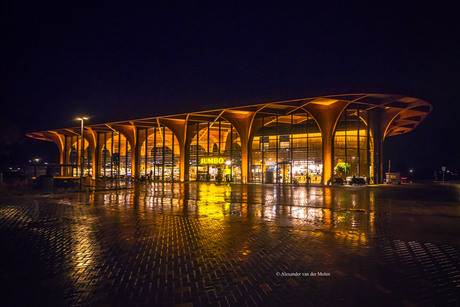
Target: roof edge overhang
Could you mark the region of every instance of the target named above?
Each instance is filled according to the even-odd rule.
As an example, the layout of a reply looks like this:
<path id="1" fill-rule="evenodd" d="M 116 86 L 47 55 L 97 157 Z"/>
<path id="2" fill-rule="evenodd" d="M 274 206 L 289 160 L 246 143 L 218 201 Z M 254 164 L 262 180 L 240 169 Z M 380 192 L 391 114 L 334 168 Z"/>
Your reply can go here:
<path id="1" fill-rule="evenodd" d="M 286 115 L 290 114 L 296 110 L 302 110 L 310 104 L 319 104 L 326 108 L 338 101 L 345 101 L 356 107 L 366 110 L 378 108 L 385 112 L 392 111 L 395 115 L 389 122 L 385 130 L 385 137 L 403 134 L 412 130 L 420 124 L 432 110 L 432 105 L 421 99 L 400 95 L 368 93 L 358 93 L 354 94 L 340 94 L 271 102 L 242 106 L 177 114 L 173 115 L 159 116 L 89 125 L 85 125 L 85 129 L 102 132 L 116 130 L 116 126 L 134 126 L 144 128 L 154 127 L 158 125 L 158 119 L 169 119 L 183 121 L 187 120 L 191 118 L 195 121 L 214 121 L 227 111 L 254 113 L 258 113 L 258 116 L 282 115 Z M 80 126 L 56 129 L 27 133 L 26 136 L 37 139 L 49 141 L 54 141 L 49 137 L 49 133 L 56 133 L 64 135 L 71 135 L 75 136 L 80 134 Z"/>

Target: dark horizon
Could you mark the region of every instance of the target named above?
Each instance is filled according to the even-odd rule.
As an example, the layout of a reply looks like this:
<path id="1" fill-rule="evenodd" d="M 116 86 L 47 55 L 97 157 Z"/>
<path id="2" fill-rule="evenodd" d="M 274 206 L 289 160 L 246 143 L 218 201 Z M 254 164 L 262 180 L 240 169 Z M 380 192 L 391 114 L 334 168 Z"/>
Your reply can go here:
<path id="1" fill-rule="evenodd" d="M 425 100 L 434 106 L 433 112 L 414 131 L 404 135 L 388 138 L 385 143 L 384 161 L 392 160 L 392 164 L 404 170 L 440 169 L 443 164 L 452 169 L 460 170 L 457 120 L 460 109 L 457 102 L 459 78 L 458 42 L 455 29 L 458 24 L 453 7 L 426 2 L 414 7 L 408 4 L 355 7 L 337 3 L 334 7 L 309 5 L 287 6 L 264 5 L 189 7 L 160 4 L 114 7 L 88 3 L 39 4 L 9 3 L 3 5 L 3 24 L 5 41 L 1 121 L 21 135 L 20 142 L 7 146 L 9 163 L 19 163 L 39 155 L 48 161 L 57 157 L 56 145 L 25 138 L 24 133 L 79 125 L 73 119 L 80 114 L 89 115 L 91 124 L 267 102 L 336 94 L 364 92 L 407 95 Z"/>

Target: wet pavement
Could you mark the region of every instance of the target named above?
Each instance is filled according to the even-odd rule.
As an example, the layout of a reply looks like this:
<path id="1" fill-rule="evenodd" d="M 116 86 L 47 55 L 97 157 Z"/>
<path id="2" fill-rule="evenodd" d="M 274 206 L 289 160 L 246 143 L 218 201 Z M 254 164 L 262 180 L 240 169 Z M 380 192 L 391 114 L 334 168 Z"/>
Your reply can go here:
<path id="1" fill-rule="evenodd" d="M 336 304 L 341 305 L 460 305 L 460 186 L 450 185 L 427 186 L 421 185 L 346 187 L 303 187 L 262 185 L 166 184 L 142 184 L 130 190 L 38 196 L 0 197 L 0 276 L 2 287 L 0 305 L 173 305 L 190 306 L 213 305 L 231 306 L 236 305 L 296 305 L 311 306 Z"/>

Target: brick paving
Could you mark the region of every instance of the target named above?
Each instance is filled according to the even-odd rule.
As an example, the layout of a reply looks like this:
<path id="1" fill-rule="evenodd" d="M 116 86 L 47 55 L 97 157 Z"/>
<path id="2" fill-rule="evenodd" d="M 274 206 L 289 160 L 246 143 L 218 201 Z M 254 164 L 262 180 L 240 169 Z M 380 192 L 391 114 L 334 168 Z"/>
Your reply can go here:
<path id="1" fill-rule="evenodd" d="M 165 305 L 192 306 L 215 305 L 227 306 L 240 305 L 254 306 L 297 305 L 308 306 L 331 305 L 460 305 L 459 234 L 460 228 L 460 186 L 447 186 L 291 187 L 247 185 L 183 184 L 140 184 L 136 189 L 64 195 L 0 197 L 1 305 Z"/>

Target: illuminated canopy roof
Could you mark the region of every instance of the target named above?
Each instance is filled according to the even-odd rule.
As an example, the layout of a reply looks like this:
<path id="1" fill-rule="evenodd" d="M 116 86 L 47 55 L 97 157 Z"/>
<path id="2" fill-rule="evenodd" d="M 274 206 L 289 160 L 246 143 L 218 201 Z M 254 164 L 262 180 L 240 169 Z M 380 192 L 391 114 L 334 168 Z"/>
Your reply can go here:
<path id="1" fill-rule="evenodd" d="M 333 95 L 274 102 L 204 111 L 164 116 L 152 117 L 99 124 L 86 125 L 84 129 L 89 129 L 96 132 L 111 132 L 122 126 L 132 126 L 140 128 L 147 128 L 161 125 L 159 119 L 168 119 L 178 121 L 183 121 L 187 120 L 188 123 L 205 122 L 211 122 L 217 120 L 226 113 L 256 114 L 256 117 L 283 115 L 287 115 L 307 112 L 309 104 L 320 105 L 327 108 L 340 101 L 347 103 L 349 108 L 364 110 L 369 110 L 379 108 L 389 117 L 388 124 L 385 128 L 384 136 L 387 137 L 406 133 L 414 129 L 432 110 L 432 106 L 426 101 L 406 96 L 385 94 L 368 94 L 362 93 L 356 94 Z M 26 136 L 42 140 L 53 141 L 56 134 L 65 135 L 80 135 L 80 126 L 75 127 L 58 129 L 29 133 Z"/>

